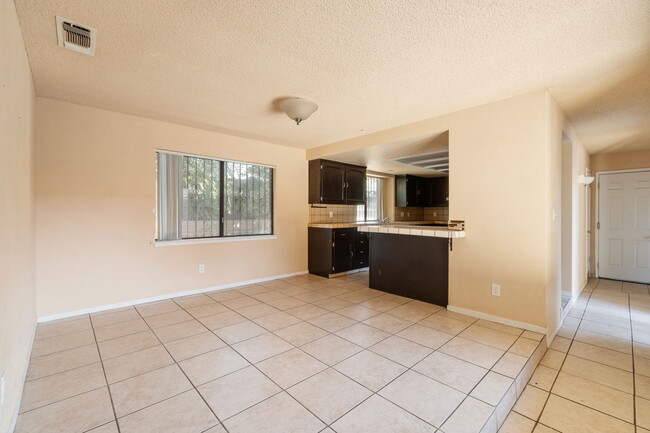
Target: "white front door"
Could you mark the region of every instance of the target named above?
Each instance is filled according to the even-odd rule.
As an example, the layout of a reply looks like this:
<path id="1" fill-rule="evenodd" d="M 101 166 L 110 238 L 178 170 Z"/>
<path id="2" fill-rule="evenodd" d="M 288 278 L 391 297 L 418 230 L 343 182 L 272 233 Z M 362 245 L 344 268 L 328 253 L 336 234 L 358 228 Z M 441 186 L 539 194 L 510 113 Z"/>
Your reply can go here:
<path id="1" fill-rule="evenodd" d="M 598 201 L 599 205 L 598 222 L 598 275 L 603 278 L 644 283 L 650 283 L 650 171 L 604 174 L 600 175 L 599 194 Z"/>

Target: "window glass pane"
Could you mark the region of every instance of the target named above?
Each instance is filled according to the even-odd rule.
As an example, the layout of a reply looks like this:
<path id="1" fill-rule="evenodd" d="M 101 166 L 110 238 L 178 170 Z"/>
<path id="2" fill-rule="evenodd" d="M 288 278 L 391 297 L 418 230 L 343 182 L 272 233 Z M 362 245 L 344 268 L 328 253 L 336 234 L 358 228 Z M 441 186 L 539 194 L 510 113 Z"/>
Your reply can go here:
<path id="1" fill-rule="evenodd" d="M 366 217 L 366 221 L 376 221 L 380 219 L 381 210 L 380 209 L 380 201 L 381 187 L 380 189 L 381 182 L 380 178 L 374 177 L 367 177 L 367 194 Z"/>
<path id="2" fill-rule="evenodd" d="M 365 221 L 365 205 L 357 205 L 356 210 L 357 212 L 356 221 Z"/>
<path id="3" fill-rule="evenodd" d="M 183 160 L 182 225 L 182 238 L 196 238 L 220 236 L 219 226 L 220 214 L 220 162 L 212 159 L 184 156 Z"/>
<path id="4" fill-rule="evenodd" d="M 224 191 L 224 236 L 232 236 L 266 234 L 272 234 L 272 187 L 273 169 L 252 164 L 232 162 L 225 162 Z"/>

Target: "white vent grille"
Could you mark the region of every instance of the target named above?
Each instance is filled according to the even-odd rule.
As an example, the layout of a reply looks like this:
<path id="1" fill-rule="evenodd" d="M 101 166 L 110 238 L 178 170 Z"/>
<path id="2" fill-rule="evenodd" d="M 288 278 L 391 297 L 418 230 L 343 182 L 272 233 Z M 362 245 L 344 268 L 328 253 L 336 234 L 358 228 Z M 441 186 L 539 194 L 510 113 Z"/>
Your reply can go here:
<path id="1" fill-rule="evenodd" d="M 56 18 L 58 45 L 73 51 L 83 54 L 94 56 L 95 52 L 97 33 L 96 29 L 84 25 L 58 16 Z"/>
<path id="2" fill-rule="evenodd" d="M 419 168 L 441 173 L 448 174 L 449 170 L 449 151 L 438 151 L 438 152 L 398 158 L 391 161 L 412 166 Z"/>

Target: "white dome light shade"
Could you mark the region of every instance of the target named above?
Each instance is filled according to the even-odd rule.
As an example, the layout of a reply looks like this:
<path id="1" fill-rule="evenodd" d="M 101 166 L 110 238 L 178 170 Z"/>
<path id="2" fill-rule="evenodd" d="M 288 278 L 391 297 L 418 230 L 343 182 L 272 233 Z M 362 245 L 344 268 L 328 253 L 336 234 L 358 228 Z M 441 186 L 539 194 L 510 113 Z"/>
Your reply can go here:
<path id="1" fill-rule="evenodd" d="M 291 97 L 293 98 L 282 99 L 278 104 L 281 109 L 292 119 L 299 125 L 302 121 L 306 119 L 318 109 L 318 105 L 311 101 L 297 97 Z"/>

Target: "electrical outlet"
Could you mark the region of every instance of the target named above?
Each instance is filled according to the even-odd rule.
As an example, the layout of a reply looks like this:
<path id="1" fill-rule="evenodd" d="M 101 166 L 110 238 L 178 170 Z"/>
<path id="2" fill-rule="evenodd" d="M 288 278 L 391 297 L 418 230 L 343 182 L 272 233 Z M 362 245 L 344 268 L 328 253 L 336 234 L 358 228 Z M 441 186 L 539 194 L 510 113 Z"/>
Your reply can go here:
<path id="1" fill-rule="evenodd" d="M 334 213 L 333 211 L 329 211 L 329 218 L 333 218 L 334 217 Z"/>
<path id="2" fill-rule="evenodd" d="M 0 378 L 0 406 L 3 405 L 4 405 L 5 393 L 5 380 L 4 371 L 2 375 Z"/>
<path id="3" fill-rule="evenodd" d="M 199 264 L 199 273 L 204 273 L 205 271 L 205 264 Z"/>
<path id="4" fill-rule="evenodd" d="M 495 284 L 493 283 L 491 287 L 492 287 L 492 295 L 495 296 L 500 296 L 500 286 L 499 284 Z"/>
<path id="5" fill-rule="evenodd" d="M 401 217 L 404 217 L 404 212 L 399 213 L 401 214 Z"/>
<path id="6" fill-rule="evenodd" d="M 407 217 L 410 217 L 410 212 L 407 212 Z"/>
<path id="7" fill-rule="evenodd" d="M 437 212 L 434 211 L 433 213 L 433 217 L 437 217 Z"/>

